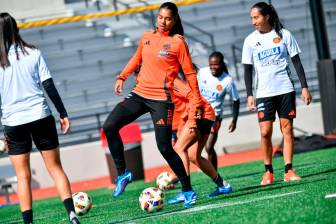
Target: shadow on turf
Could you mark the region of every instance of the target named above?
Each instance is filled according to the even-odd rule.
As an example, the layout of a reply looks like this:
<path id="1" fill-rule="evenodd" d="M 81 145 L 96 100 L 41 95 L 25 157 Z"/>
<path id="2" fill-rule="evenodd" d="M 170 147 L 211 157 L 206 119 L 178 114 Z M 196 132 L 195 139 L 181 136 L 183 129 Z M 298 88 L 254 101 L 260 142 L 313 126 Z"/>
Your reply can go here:
<path id="1" fill-rule="evenodd" d="M 221 201 L 224 199 L 242 197 L 240 196 L 251 195 L 257 193 L 271 191 L 284 188 L 302 185 L 309 183 L 319 182 L 320 181 L 325 180 L 325 178 L 320 178 L 320 179 L 300 181 L 296 182 L 285 183 L 282 181 L 278 181 L 273 184 L 274 185 L 264 186 L 256 185 L 254 186 L 246 187 L 235 190 L 233 194 L 226 195 L 220 196 L 213 198 L 210 199 L 211 201 L 213 203 L 217 201 Z M 181 209 L 176 209 L 168 211 L 163 212 L 144 215 L 124 220 L 110 222 L 110 224 L 129 222 L 136 221 L 142 219 L 149 218 L 153 218 L 173 213 L 180 211 L 185 210 L 184 208 L 179 208 Z M 323 171 L 325 172 L 316 173 L 312 175 L 308 175 L 311 176 L 336 171 L 336 169 L 332 169 L 334 170 Z M 205 198 L 208 203 L 209 201 L 209 197 L 201 197 L 199 201 L 205 200 Z M 254 189 L 258 189 L 258 191 L 249 191 Z M 206 203 L 200 203 L 199 205 L 206 204 L 208 204 Z M 248 191 L 249 192 L 244 192 L 244 191 Z M 241 192 L 243 193 L 238 193 Z"/>
<path id="2" fill-rule="evenodd" d="M 314 176 L 322 174 L 333 173 L 331 172 L 336 172 L 336 169 L 329 169 L 331 170 L 327 170 L 320 172 L 314 173 L 306 175 L 302 175 L 302 178 L 305 178 Z"/>
<path id="3" fill-rule="evenodd" d="M 158 213 L 147 214 L 145 215 L 139 216 L 132 218 L 124 220 L 110 222 L 109 224 L 113 224 L 129 222 L 140 220 L 140 219 L 151 218 L 159 217 L 160 216 L 169 214 L 184 210 L 187 208 L 180 207 L 182 208 L 180 209 L 175 209 L 170 211 L 162 212 L 162 211 Z"/>
<path id="4" fill-rule="evenodd" d="M 226 178 L 229 180 L 242 178 L 247 177 L 258 175 L 262 174 L 262 172 L 253 172 L 249 173 L 240 175 L 234 176 L 227 175 Z M 300 164 L 296 165 L 296 168 L 303 168 L 312 166 L 316 166 L 316 163 L 302 163 L 304 164 Z M 274 171 L 280 171 L 284 169 L 282 168 L 278 168 L 274 169 Z"/>
<path id="5" fill-rule="evenodd" d="M 318 178 L 320 179 L 310 180 L 305 180 L 294 182 L 288 182 L 286 183 L 282 181 L 278 181 L 274 182 L 274 184 L 267 186 L 263 186 L 257 185 L 241 188 L 237 189 L 239 190 L 235 190 L 232 194 L 220 196 L 211 199 L 212 202 L 217 201 L 225 199 L 241 197 L 241 196 L 250 195 L 257 193 L 271 191 L 279 189 L 307 184 L 322 181 L 326 179 L 324 178 Z M 317 175 L 323 173 L 328 173 L 326 172 L 321 172 L 313 175 Z M 252 190 L 258 190 L 256 191 L 250 191 Z"/>

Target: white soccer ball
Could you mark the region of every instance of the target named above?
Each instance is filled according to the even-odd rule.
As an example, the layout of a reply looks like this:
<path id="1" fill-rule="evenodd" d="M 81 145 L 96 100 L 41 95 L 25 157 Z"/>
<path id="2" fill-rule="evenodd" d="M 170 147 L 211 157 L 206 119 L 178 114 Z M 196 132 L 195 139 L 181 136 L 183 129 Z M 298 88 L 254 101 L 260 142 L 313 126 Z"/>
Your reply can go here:
<path id="1" fill-rule="evenodd" d="M 168 172 L 163 172 L 159 174 L 156 179 L 156 183 L 158 187 L 162 190 L 165 190 L 167 186 L 171 184 L 172 180 L 174 179 L 174 175 L 172 173 Z M 174 186 L 175 185 L 171 185 L 170 188 L 173 188 Z"/>
<path id="2" fill-rule="evenodd" d="M 6 148 L 5 143 L 3 140 L 0 140 L 0 153 L 1 153 L 5 152 Z"/>
<path id="3" fill-rule="evenodd" d="M 164 204 L 164 193 L 159 189 L 154 187 L 150 187 L 145 189 L 144 189 L 139 198 L 139 205 L 142 210 L 147 212 L 149 213 L 159 211 L 163 208 Z"/>
<path id="4" fill-rule="evenodd" d="M 77 192 L 72 195 L 75 211 L 77 215 L 81 216 L 87 213 L 88 213 L 92 206 L 92 201 L 90 197 L 87 193 L 83 192 Z"/>

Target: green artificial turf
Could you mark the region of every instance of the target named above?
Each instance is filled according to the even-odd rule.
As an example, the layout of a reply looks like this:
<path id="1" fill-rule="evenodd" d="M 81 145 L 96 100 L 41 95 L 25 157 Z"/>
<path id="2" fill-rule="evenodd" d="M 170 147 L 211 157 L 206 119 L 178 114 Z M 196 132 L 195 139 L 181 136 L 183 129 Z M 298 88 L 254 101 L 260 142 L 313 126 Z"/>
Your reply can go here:
<path id="1" fill-rule="evenodd" d="M 197 205 L 185 210 L 182 204 L 176 205 L 165 205 L 162 211 L 149 214 L 142 211 L 138 206 L 138 197 L 143 189 L 150 186 L 154 186 L 154 183 L 145 183 L 141 181 L 134 182 L 129 185 L 123 195 L 116 199 L 111 198 L 112 190 L 106 189 L 99 189 L 88 192 L 93 200 L 94 206 L 90 212 L 80 218 L 81 222 L 86 224 L 115 223 L 211 223 L 320 223 L 336 223 L 336 198 L 325 199 L 325 195 L 329 193 L 336 193 L 336 148 L 294 155 L 296 168 L 298 174 L 303 177 L 302 181 L 286 183 L 282 182 L 283 174 L 283 157 L 274 159 L 275 184 L 263 188 L 259 186 L 264 167 L 261 161 L 243 164 L 222 168 L 218 171 L 233 185 L 234 193 L 209 199 L 207 195 L 216 188 L 209 178 L 202 173 L 193 173 L 191 177 L 193 187 L 198 195 Z M 43 200 L 35 201 L 33 206 L 35 223 L 68 223 L 63 206 L 58 197 Z M 0 223 L 22 223 L 18 206 L 0 207 Z M 180 186 L 173 190 L 165 191 L 166 199 L 171 197 L 180 190 Z"/>

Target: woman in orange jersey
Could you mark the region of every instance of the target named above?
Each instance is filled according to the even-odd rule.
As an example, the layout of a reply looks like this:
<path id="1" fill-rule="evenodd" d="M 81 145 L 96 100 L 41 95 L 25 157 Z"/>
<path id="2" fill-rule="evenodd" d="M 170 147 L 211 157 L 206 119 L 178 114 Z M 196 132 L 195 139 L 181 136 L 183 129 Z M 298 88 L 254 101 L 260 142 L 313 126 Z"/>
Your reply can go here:
<path id="1" fill-rule="evenodd" d="M 196 201 L 196 194 L 193 190 L 190 183 L 190 178 L 185 171 L 182 160 L 174 150 L 171 143 L 172 127 L 172 121 L 174 106 L 171 100 L 173 92 L 173 82 L 181 67 L 183 71 L 194 95 L 193 102 L 196 108 L 194 116 L 199 116 L 201 109 L 201 97 L 198 88 L 196 75 L 188 49 L 183 37 L 183 27 L 179 16 L 177 7 L 174 3 L 166 2 L 161 5 L 159 11 L 157 18 L 157 27 L 154 31 L 148 32 L 144 32 L 139 42 L 136 52 L 120 75 L 116 78 L 115 91 L 118 96 L 122 92 L 124 81 L 141 65 L 136 84 L 133 90 L 123 101 L 118 104 L 110 114 L 104 124 L 103 128 L 107 138 L 109 148 L 114 160 L 117 169 L 118 175 L 116 182 L 117 186 L 112 196 L 117 197 L 122 194 L 127 184 L 132 181 L 133 177 L 132 173 L 126 169 L 124 154 L 124 147 L 119 132 L 121 128 L 146 113 L 150 113 L 153 121 L 157 145 L 162 155 L 166 160 L 179 179 L 182 185 L 182 191 L 185 198 L 184 202 L 185 208 L 193 205 Z"/>
<path id="2" fill-rule="evenodd" d="M 178 139 L 174 147 L 175 151 L 179 154 L 184 164 L 187 174 L 190 175 L 189 161 L 191 161 L 213 180 L 217 186 L 215 191 L 208 195 L 210 198 L 218 195 L 231 193 L 232 189 L 230 184 L 223 180 L 220 175 L 213 166 L 210 161 L 201 156 L 203 148 L 206 143 L 210 133 L 210 131 L 215 119 L 215 113 L 213 109 L 206 99 L 202 98 L 203 113 L 201 119 L 196 120 L 192 114 L 196 108 L 192 100 L 193 94 L 186 82 L 179 79 L 174 80 L 174 96 L 173 103 L 184 104 L 185 112 L 181 117 L 176 116 L 173 118 L 174 122 L 179 123 L 178 134 Z M 168 200 L 168 204 L 176 204 L 184 201 L 183 194 L 179 193 L 173 198 Z"/>

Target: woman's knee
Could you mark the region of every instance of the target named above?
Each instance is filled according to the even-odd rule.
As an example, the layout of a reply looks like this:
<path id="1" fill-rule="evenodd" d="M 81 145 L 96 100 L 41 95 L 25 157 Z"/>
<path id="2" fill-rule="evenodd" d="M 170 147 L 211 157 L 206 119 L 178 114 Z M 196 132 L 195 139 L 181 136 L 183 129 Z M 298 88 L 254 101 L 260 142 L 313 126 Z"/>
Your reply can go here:
<path id="1" fill-rule="evenodd" d="M 260 130 L 260 134 L 262 138 L 271 138 L 272 134 L 272 129 L 267 127 L 262 128 Z"/>
<path id="2" fill-rule="evenodd" d="M 190 161 L 194 164 L 198 166 L 200 157 L 199 158 L 195 155 L 191 155 L 189 154 L 188 156 Z"/>
<path id="3" fill-rule="evenodd" d="M 214 147 L 207 147 L 206 145 L 205 150 L 208 155 L 216 155 L 216 151 L 215 151 Z"/>
<path id="4" fill-rule="evenodd" d="M 283 125 L 285 126 L 281 126 L 281 130 L 284 137 L 293 137 L 293 130 L 292 125 Z"/>

